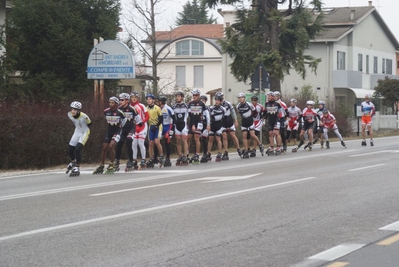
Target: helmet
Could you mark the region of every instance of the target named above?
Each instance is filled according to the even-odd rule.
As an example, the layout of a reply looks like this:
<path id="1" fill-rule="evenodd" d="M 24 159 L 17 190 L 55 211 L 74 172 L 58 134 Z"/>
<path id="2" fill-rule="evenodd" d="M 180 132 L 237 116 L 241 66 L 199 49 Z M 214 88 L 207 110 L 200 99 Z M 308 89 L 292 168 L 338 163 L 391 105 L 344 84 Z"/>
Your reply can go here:
<path id="1" fill-rule="evenodd" d="M 237 96 L 237 98 L 245 97 L 245 94 L 243 93 L 239 93 Z"/>
<path id="2" fill-rule="evenodd" d="M 309 99 L 306 103 L 306 105 L 312 105 L 312 106 L 316 103 L 314 101 L 310 100 Z"/>
<path id="3" fill-rule="evenodd" d="M 326 109 L 323 109 L 322 113 L 325 114 L 330 112 Z"/>
<path id="4" fill-rule="evenodd" d="M 319 101 L 318 104 L 321 105 L 325 105 L 325 102 L 323 101 Z"/>
<path id="5" fill-rule="evenodd" d="M 130 95 L 127 93 L 123 93 L 119 94 L 119 99 L 130 99 Z"/>
<path id="6" fill-rule="evenodd" d="M 165 104 L 167 101 L 167 97 L 165 96 L 161 96 L 160 95 L 159 100 L 162 104 Z"/>
<path id="7" fill-rule="evenodd" d="M 207 96 L 205 95 L 201 95 L 200 97 L 201 101 L 202 99 L 206 101 L 208 100 Z M 215 94 L 215 98 L 216 100 L 216 96 Z"/>
<path id="8" fill-rule="evenodd" d="M 371 95 L 369 94 L 367 94 L 366 93 L 365 98 L 371 98 Z"/>
<path id="9" fill-rule="evenodd" d="M 175 96 L 181 95 L 179 96 L 184 97 L 184 93 L 182 91 L 177 91 L 175 94 Z"/>
<path id="10" fill-rule="evenodd" d="M 251 100 L 257 101 L 258 100 L 258 96 L 254 95 L 251 97 Z"/>
<path id="11" fill-rule="evenodd" d="M 219 97 L 224 98 L 224 93 L 222 92 L 216 92 L 215 96 L 221 96 Z"/>
<path id="12" fill-rule="evenodd" d="M 139 97 L 139 93 L 137 91 L 133 91 L 132 93 L 131 91 L 130 97 L 135 96 L 135 97 Z"/>
<path id="13" fill-rule="evenodd" d="M 70 107 L 74 109 L 81 110 L 82 108 L 82 104 L 80 102 L 76 101 L 75 101 L 71 103 L 70 106 Z"/>
<path id="14" fill-rule="evenodd" d="M 297 100 L 294 98 L 293 98 L 289 101 L 292 102 L 297 103 Z"/>
<path id="15" fill-rule="evenodd" d="M 109 101 L 113 101 L 117 104 L 119 104 L 119 98 L 118 98 L 114 96 L 112 97 L 111 98 L 110 96 Z"/>
<path id="16" fill-rule="evenodd" d="M 274 92 L 270 91 L 266 94 L 269 96 L 274 96 L 275 95 Z"/>
<path id="17" fill-rule="evenodd" d="M 193 88 L 192 93 L 194 95 L 200 95 L 201 93 L 201 91 L 199 89 L 195 88 Z"/>
<path id="18" fill-rule="evenodd" d="M 223 99 L 224 98 L 219 95 L 215 95 L 214 99 L 217 100 L 222 101 Z"/>
<path id="19" fill-rule="evenodd" d="M 274 94 L 274 96 L 281 96 L 281 93 L 279 91 L 275 91 Z"/>
<path id="20" fill-rule="evenodd" d="M 146 99 L 150 98 L 154 100 L 155 98 L 156 97 L 152 94 L 147 94 L 146 97 Z"/>

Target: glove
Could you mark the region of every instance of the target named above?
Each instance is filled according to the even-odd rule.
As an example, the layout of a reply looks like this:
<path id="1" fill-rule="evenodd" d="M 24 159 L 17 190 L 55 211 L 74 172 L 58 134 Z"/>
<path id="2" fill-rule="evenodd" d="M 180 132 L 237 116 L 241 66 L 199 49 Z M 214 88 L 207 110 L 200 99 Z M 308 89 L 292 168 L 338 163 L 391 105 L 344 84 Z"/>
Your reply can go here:
<path id="1" fill-rule="evenodd" d="M 169 137 L 172 138 L 174 133 L 173 129 L 172 131 L 171 129 L 169 132 Z"/>
<path id="2" fill-rule="evenodd" d="M 141 122 L 137 124 L 140 128 L 141 127 L 144 125 L 143 122 Z"/>
<path id="3" fill-rule="evenodd" d="M 155 126 L 151 127 L 151 132 L 155 133 L 158 129 L 158 126 Z"/>

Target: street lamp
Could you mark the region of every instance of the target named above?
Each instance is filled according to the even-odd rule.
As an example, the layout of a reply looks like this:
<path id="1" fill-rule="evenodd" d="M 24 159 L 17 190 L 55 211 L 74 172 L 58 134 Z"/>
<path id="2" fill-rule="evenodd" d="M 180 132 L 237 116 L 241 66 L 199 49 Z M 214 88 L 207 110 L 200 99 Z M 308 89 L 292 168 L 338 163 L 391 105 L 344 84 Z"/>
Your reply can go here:
<path id="1" fill-rule="evenodd" d="M 140 84 L 142 87 L 142 91 L 145 91 L 146 81 L 145 80 L 141 80 Z"/>

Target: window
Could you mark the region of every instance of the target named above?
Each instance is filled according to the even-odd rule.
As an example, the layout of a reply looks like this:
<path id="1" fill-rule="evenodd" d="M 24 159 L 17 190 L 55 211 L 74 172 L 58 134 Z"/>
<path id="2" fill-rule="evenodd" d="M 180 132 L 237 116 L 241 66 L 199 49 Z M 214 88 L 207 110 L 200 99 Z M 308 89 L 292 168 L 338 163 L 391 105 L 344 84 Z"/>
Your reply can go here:
<path id="1" fill-rule="evenodd" d="M 186 71 L 185 66 L 176 66 L 176 86 L 179 87 L 185 87 L 186 85 Z"/>
<path id="2" fill-rule="evenodd" d="M 378 57 L 374 57 L 373 68 L 373 73 L 377 74 L 378 72 Z"/>
<path id="3" fill-rule="evenodd" d="M 345 70 L 345 52 L 338 51 L 337 54 L 337 70 Z"/>
<path id="4" fill-rule="evenodd" d="M 366 55 L 366 73 L 369 74 L 369 55 Z"/>
<path id="5" fill-rule="evenodd" d="M 382 60 L 382 73 L 385 74 L 386 72 L 386 61 L 384 57 Z"/>
<path id="6" fill-rule="evenodd" d="M 386 74 L 392 75 L 392 71 L 393 67 L 392 68 L 393 62 L 391 59 L 386 59 Z"/>
<path id="7" fill-rule="evenodd" d="M 362 54 L 358 54 L 358 71 L 363 71 L 363 56 Z"/>
<path id="8" fill-rule="evenodd" d="M 205 87 L 204 86 L 204 67 L 202 66 L 194 66 L 194 87 L 201 88 Z"/>
<path id="9" fill-rule="evenodd" d="M 179 56 L 185 56 L 185 55 L 189 56 L 193 56 L 204 55 L 204 43 L 199 41 L 193 40 L 185 40 L 176 43 L 176 55 Z"/>

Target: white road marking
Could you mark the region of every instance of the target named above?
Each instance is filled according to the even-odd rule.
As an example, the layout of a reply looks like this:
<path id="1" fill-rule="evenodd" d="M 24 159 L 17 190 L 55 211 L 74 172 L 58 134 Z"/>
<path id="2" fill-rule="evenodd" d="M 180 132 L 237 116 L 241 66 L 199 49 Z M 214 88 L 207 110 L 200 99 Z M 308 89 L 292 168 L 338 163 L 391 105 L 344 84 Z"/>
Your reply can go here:
<path id="1" fill-rule="evenodd" d="M 102 193 L 92 194 L 89 196 L 100 196 L 113 194 L 140 190 L 145 189 L 160 187 L 165 186 L 173 185 L 191 182 L 211 179 L 217 181 L 232 181 L 242 179 L 246 179 L 259 175 L 263 174 L 262 173 L 258 173 L 258 174 L 249 175 L 245 176 L 241 176 L 223 177 L 210 177 L 193 179 L 180 181 L 165 183 L 153 185 L 145 186 L 134 188 L 125 189 L 106 192 Z M 230 178 L 229 180 L 226 178 Z"/>
<path id="2" fill-rule="evenodd" d="M 349 155 L 349 157 L 355 157 L 368 156 L 372 156 L 376 154 L 383 153 L 383 154 L 392 153 L 399 153 L 399 150 L 381 150 L 379 151 L 369 151 L 366 153 L 359 154 Z"/>
<path id="3" fill-rule="evenodd" d="M 228 176 L 212 177 L 208 177 L 198 179 L 200 180 L 212 180 L 205 183 L 215 182 L 219 182 L 230 181 L 242 180 L 251 178 L 255 176 L 261 175 L 263 173 L 256 173 L 258 174 L 254 174 L 243 176 Z"/>
<path id="4" fill-rule="evenodd" d="M 270 188 L 282 186 L 304 182 L 311 180 L 316 179 L 316 177 L 309 177 L 295 180 L 268 185 L 225 193 L 189 200 L 174 203 L 148 208 L 127 212 L 106 216 L 82 221 L 49 227 L 28 231 L 6 236 L 0 237 L 0 242 L 13 239 L 54 231 L 64 229 L 105 221 L 140 214 L 176 207 L 217 199 L 225 197 L 237 195 L 250 192 L 257 191 Z"/>
<path id="5" fill-rule="evenodd" d="M 379 230 L 397 231 L 399 231 L 399 221 L 392 223 L 383 227 L 379 228 Z"/>
<path id="6" fill-rule="evenodd" d="M 308 258 L 309 259 L 329 261 L 333 261 L 339 258 L 359 249 L 365 246 L 365 244 L 342 244 L 344 245 L 339 245 L 323 252 L 317 254 Z"/>
<path id="7" fill-rule="evenodd" d="M 373 165 L 359 168 L 347 170 L 350 171 L 355 171 L 367 169 L 373 168 L 386 165 L 387 164 L 376 164 L 378 165 Z"/>

